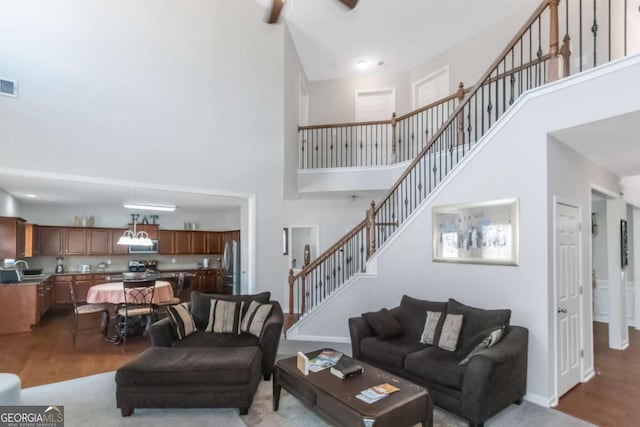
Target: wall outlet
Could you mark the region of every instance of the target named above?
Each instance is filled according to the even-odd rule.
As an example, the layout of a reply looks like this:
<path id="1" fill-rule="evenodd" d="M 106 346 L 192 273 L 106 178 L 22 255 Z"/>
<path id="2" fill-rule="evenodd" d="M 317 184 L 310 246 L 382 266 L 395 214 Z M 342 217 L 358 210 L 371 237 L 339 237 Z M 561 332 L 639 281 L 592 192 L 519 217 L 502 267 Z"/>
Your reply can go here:
<path id="1" fill-rule="evenodd" d="M 176 263 L 176 259 L 174 258 L 172 258 L 171 261 L 172 264 L 175 264 Z"/>
<path id="2" fill-rule="evenodd" d="M 106 261 L 107 265 L 111 265 L 112 261 L 111 263 L 111 259 L 109 259 Z"/>

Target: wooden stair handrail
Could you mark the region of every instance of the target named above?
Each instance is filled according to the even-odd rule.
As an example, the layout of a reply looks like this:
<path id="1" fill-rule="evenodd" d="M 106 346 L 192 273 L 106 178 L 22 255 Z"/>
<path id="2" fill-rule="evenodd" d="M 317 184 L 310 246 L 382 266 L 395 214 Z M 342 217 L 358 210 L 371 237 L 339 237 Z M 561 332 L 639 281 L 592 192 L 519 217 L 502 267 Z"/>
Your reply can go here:
<path id="1" fill-rule="evenodd" d="M 457 90 L 456 93 L 450 95 L 413 111 L 397 117 L 396 119 L 397 121 L 404 120 L 412 116 L 416 115 L 420 113 L 436 107 L 440 105 L 455 99 L 459 98 L 459 93 Z M 464 90 L 464 94 L 468 92 L 472 89 L 468 88 Z"/>
<path id="2" fill-rule="evenodd" d="M 345 243 L 359 232 L 366 228 L 366 219 L 358 224 L 344 236 L 310 263 L 310 264 L 304 267 L 298 274 L 294 275 L 294 280 L 297 280 L 301 276 L 306 275 L 307 273 L 325 260 L 335 252 Z"/>
<path id="3" fill-rule="evenodd" d="M 544 0 L 536 9 L 530 17 L 508 44 L 506 48 L 501 53 L 470 91 L 470 95 L 466 97 L 466 101 L 460 103 L 439 129 L 432 137 L 429 143 L 422 149 L 387 193 L 380 203 L 377 204 L 376 213 L 380 210 L 407 176 L 412 172 L 415 167 L 445 131 L 464 109 L 472 96 L 476 94 L 499 65 L 522 37 L 542 14 L 553 0 Z"/>

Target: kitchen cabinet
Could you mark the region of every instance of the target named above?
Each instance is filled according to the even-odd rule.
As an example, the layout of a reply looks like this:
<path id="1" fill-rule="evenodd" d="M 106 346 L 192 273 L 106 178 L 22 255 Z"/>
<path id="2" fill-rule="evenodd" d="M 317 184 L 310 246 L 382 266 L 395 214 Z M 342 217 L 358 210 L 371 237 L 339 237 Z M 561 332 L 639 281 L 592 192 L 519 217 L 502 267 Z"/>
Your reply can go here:
<path id="1" fill-rule="evenodd" d="M 0 217 L 0 259 L 19 259 L 25 257 L 25 220 L 17 217 Z"/>
<path id="2" fill-rule="evenodd" d="M 25 239 L 25 257 L 31 257 L 39 255 L 39 227 L 34 224 L 25 224 L 25 233 L 24 231 Z"/>
<path id="3" fill-rule="evenodd" d="M 159 239 L 159 225 L 145 224 L 136 224 L 136 232 L 138 232 L 143 231 L 147 233 L 150 239 L 155 240 Z M 134 227 L 133 224 L 129 224 L 129 229 L 133 231 Z"/>
<path id="4" fill-rule="evenodd" d="M 125 255 L 129 254 L 127 245 L 121 245 L 117 243 L 119 239 L 122 235 L 126 229 L 110 229 L 109 232 L 110 236 L 109 241 L 110 249 L 109 253 L 113 255 Z"/>
<path id="5" fill-rule="evenodd" d="M 174 254 L 191 254 L 191 245 L 190 241 L 191 236 L 191 232 L 187 231 L 174 231 Z"/>
<path id="6" fill-rule="evenodd" d="M 71 304 L 70 290 L 70 286 L 72 286 L 73 280 L 73 275 L 56 275 L 54 278 L 54 303 L 59 304 Z"/>
<path id="7" fill-rule="evenodd" d="M 54 302 L 54 283 L 52 279 L 49 279 L 41 284 L 37 285 L 37 291 L 38 297 L 36 311 L 38 318 L 38 322 L 46 313 Z"/>
<path id="8" fill-rule="evenodd" d="M 66 228 L 64 234 L 65 238 L 64 253 L 66 255 L 85 255 L 87 252 L 87 229 L 83 228 Z"/>
<path id="9" fill-rule="evenodd" d="M 191 231 L 190 234 L 190 252 L 188 253 L 195 254 L 202 254 L 209 253 L 206 251 L 207 247 L 207 233 L 199 231 Z"/>
<path id="10" fill-rule="evenodd" d="M 222 237 L 222 233 L 216 232 L 205 232 L 206 236 L 206 254 L 222 254 L 222 247 L 221 243 Z"/>
<path id="11" fill-rule="evenodd" d="M 39 251 L 40 255 L 61 256 L 63 255 L 63 243 L 64 227 L 57 227 L 39 226 Z"/>
<path id="12" fill-rule="evenodd" d="M 175 232 L 171 230 L 159 230 L 158 237 L 158 254 L 175 254 Z"/>
<path id="13" fill-rule="evenodd" d="M 87 249 L 87 255 L 106 255 L 110 253 L 110 249 L 109 240 L 110 230 L 106 229 L 90 229 L 86 231 L 87 235 L 88 241 L 86 245 Z"/>

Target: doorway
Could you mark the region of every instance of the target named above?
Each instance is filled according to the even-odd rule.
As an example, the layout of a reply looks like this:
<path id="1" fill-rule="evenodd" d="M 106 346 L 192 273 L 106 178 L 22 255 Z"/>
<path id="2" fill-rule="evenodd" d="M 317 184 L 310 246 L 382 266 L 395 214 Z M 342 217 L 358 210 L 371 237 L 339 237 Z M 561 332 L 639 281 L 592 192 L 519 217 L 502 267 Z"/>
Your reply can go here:
<path id="1" fill-rule="evenodd" d="M 556 325 L 556 365 L 557 395 L 561 396 L 580 382 L 581 378 L 582 295 L 581 290 L 581 261 L 582 257 L 580 208 L 574 205 L 556 202 L 555 207 L 555 251 Z"/>

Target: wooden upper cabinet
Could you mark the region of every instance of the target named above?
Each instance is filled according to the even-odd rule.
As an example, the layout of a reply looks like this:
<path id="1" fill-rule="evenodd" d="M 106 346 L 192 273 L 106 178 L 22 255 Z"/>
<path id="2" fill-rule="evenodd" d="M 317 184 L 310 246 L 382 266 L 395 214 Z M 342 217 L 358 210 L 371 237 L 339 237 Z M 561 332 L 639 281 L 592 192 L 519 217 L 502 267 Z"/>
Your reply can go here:
<path id="1" fill-rule="evenodd" d="M 39 227 L 39 241 L 40 255 L 48 255 L 59 256 L 63 255 L 63 242 L 64 228 L 60 227 Z"/>
<path id="2" fill-rule="evenodd" d="M 203 254 L 208 253 L 206 249 L 207 249 L 207 235 L 208 233 L 200 231 L 191 231 L 190 234 L 191 245 L 190 254 Z"/>
<path id="3" fill-rule="evenodd" d="M 148 235 L 150 239 L 155 240 L 159 239 L 159 226 L 157 225 L 145 224 L 136 224 L 136 232 L 145 231 Z M 129 229 L 133 231 L 133 224 L 129 224 Z"/>
<path id="4" fill-rule="evenodd" d="M 87 252 L 87 229 L 81 228 L 65 228 L 65 236 L 64 255 L 85 255 Z"/>
<path id="5" fill-rule="evenodd" d="M 15 217 L 0 217 L 0 259 L 7 258 L 17 259 L 25 257 L 25 230 L 24 226 L 25 222 L 23 219 Z"/>
<path id="6" fill-rule="evenodd" d="M 191 232 L 187 231 L 175 231 L 174 242 L 174 246 L 175 254 L 191 254 Z"/>
<path id="7" fill-rule="evenodd" d="M 206 237 L 207 243 L 206 254 L 222 254 L 222 233 L 216 232 L 206 232 Z"/>
<path id="8" fill-rule="evenodd" d="M 39 255 L 39 227 L 34 224 L 25 224 L 25 233 L 24 231 L 25 239 L 25 257 L 30 257 Z"/>
<path id="9" fill-rule="evenodd" d="M 158 235 L 158 254 L 175 254 L 175 231 L 167 230 L 159 230 Z"/>
<path id="10" fill-rule="evenodd" d="M 126 255 L 129 253 L 129 249 L 128 245 L 121 245 L 117 244 L 118 240 L 124 233 L 125 229 L 109 229 L 110 238 L 109 242 L 110 248 L 110 254 L 117 255 Z"/>
<path id="11" fill-rule="evenodd" d="M 87 255 L 106 255 L 110 253 L 110 244 L 109 246 L 110 230 L 108 229 L 89 229 L 86 231 L 87 235 Z"/>

